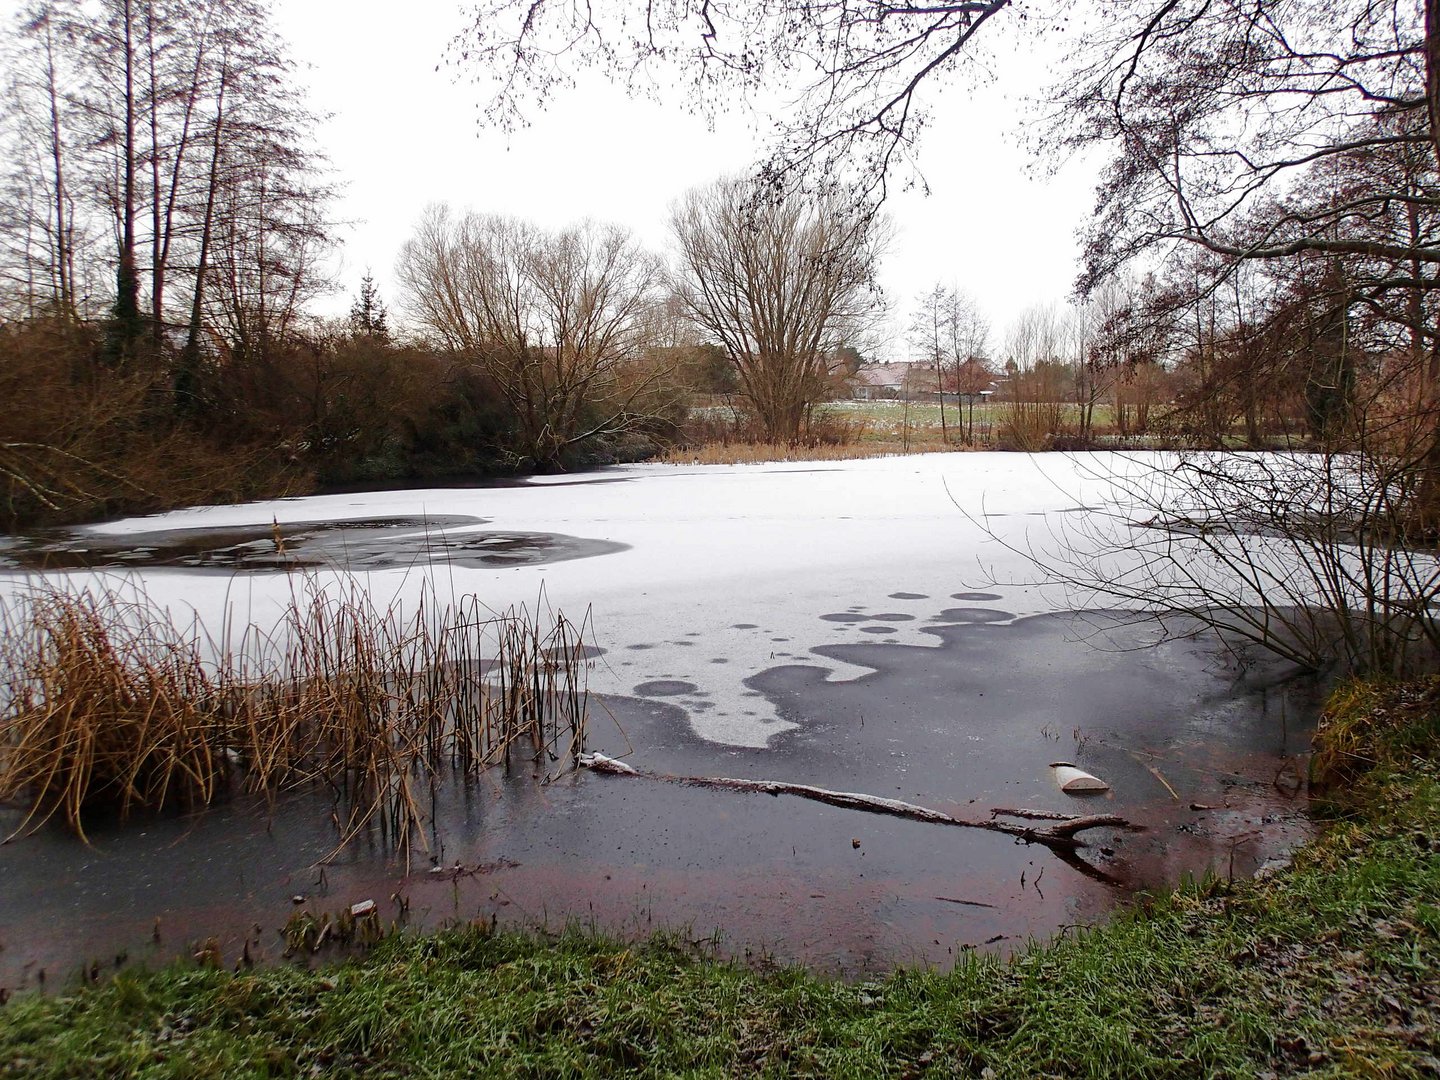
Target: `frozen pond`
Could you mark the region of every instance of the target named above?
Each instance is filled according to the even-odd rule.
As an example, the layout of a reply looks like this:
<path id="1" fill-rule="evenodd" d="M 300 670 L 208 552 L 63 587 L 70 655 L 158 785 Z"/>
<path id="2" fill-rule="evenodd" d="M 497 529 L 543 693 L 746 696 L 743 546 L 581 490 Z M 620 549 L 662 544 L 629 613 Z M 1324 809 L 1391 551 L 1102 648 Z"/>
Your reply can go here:
<path id="1" fill-rule="evenodd" d="M 1233 668 L 1211 642 L 1173 642 L 1153 650 L 1154 628 L 1117 613 L 1070 616 L 1065 595 L 1017 582 L 1034 575 L 1014 548 L 1066 541 L 1068 522 L 1114 512 L 1087 455 L 954 454 L 802 465 L 625 467 L 500 487 L 338 495 L 199 509 L 113 523 L 0 548 L 0 589 L 20 589 L 37 560 L 73 576 L 141 574 L 151 597 L 215 627 L 227 617 L 270 624 L 292 593 L 286 567 L 334 567 L 361 575 L 380 601 L 414 596 L 429 575 L 442 595 L 474 593 L 495 609 L 537 603 L 592 620 L 593 748 L 660 771 L 782 779 L 886 795 L 973 815 L 995 806 L 1077 809 L 1052 783 L 1048 762 L 1069 759 L 1105 777 L 1116 789 L 1103 808 L 1145 820 L 1152 829 L 1113 846 L 1088 872 L 1002 837 L 878 818 L 814 804 L 580 774 L 542 789 L 527 780 L 454 793 L 433 855 L 445 874 L 355 849 L 320 876 L 311 866 L 334 843 L 325 806 L 300 797 L 275 812 L 240 803 L 189 821 L 159 821 L 97 838 L 93 851 L 55 833 L 19 840 L 0 851 L 0 903 L 10 915 L 0 958 L 0 986 L 112 952 L 117 938 L 139 947 L 162 919 L 162 952 L 213 933 L 235 943 L 258 922 L 261 952 L 272 952 L 294 894 L 330 911 L 354 899 L 404 896 L 417 923 L 496 917 L 553 924 L 575 916 L 621 931 L 681 923 L 739 953 L 754 948 L 846 972 L 947 957 L 1099 917 L 1135 890 L 1194 872 L 1248 873 L 1306 832 L 1298 782 L 1313 703 L 1272 667 Z M 1144 458 L 1105 459 L 1122 468 L 1144 468 Z"/>
<path id="2" fill-rule="evenodd" d="M 145 563 L 144 584 L 152 597 L 215 628 L 226 612 L 267 624 L 293 594 L 282 563 L 313 567 L 329 563 L 363 576 L 378 598 L 418 595 L 424 574 L 436 577 L 440 595 L 474 593 L 494 608 L 543 602 L 575 618 L 592 609 L 595 644 L 607 652 L 590 677 L 593 691 L 628 694 L 653 682 L 694 688 L 670 695 L 703 740 L 759 748 L 790 724 L 744 683 L 763 668 L 802 657 L 827 668 L 831 680 L 857 679 L 865 669 L 809 653 L 814 646 L 866 642 L 935 646 L 934 627 L 967 620 L 995 623 L 1064 607 L 1066 599 L 1028 588 L 992 589 L 989 582 L 1033 576 L 1031 568 L 984 532 L 1016 542 L 1046 535 L 1103 500 L 1104 486 L 1082 472 L 1087 455 L 948 454 L 816 464 L 740 466 L 632 466 L 492 488 L 442 489 L 326 496 L 197 509 L 100 525 L 63 539 L 13 541 L 0 551 L 0 569 L 39 565 L 120 567 Z M 287 553 L 278 554 L 272 534 L 278 526 Z M 21 579 L 0 574 L 0 590 Z"/>

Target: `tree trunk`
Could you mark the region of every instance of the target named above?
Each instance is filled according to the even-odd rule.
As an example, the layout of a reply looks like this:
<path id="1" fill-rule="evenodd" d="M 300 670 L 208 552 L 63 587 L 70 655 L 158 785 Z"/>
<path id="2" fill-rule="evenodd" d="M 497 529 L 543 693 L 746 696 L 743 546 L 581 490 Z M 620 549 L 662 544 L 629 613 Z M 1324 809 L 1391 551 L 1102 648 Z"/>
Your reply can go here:
<path id="1" fill-rule="evenodd" d="M 174 384 L 176 411 L 182 414 L 193 414 L 199 407 L 200 338 L 202 329 L 204 297 L 219 181 L 225 116 L 225 100 L 228 78 L 228 55 L 222 61 L 216 100 L 216 110 L 213 130 L 205 209 L 203 215 L 191 309 L 186 342 L 176 369 Z"/>
<path id="2" fill-rule="evenodd" d="M 58 289 L 59 312 L 62 318 L 73 322 L 78 316 L 74 283 L 73 248 L 69 235 L 70 228 L 66 208 L 66 186 L 64 164 L 64 147 L 61 128 L 59 98 L 55 65 L 53 30 L 48 13 L 44 24 L 47 89 L 50 118 L 50 148 L 53 166 L 56 234 L 55 246 L 56 282 Z"/>
<path id="3" fill-rule="evenodd" d="M 121 0 L 123 64 L 123 131 L 119 242 L 116 276 L 116 293 L 108 353 L 112 364 L 123 365 L 134 360 L 140 333 L 139 273 L 136 252 L 135 224 L 136 202 L 136 154 L 133 10 L 132 0 Z"/>

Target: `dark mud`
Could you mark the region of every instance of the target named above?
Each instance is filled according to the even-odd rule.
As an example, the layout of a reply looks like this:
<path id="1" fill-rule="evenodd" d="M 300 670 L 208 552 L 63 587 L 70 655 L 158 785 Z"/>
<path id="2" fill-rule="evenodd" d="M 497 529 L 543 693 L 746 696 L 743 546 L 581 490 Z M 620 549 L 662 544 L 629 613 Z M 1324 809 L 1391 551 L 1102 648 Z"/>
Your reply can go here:
<path id="1" fill-rule="evenodd" d="M 328 568 L 362 571 L 441 563 L 478 568 L 546 564 L 613 553 L 629 548 L 621 543 L 549 533 L 482 530 L 486 520 L 462 515 L 425 518 L 384 518 L 212 528 L 179 529 L 108 535 L 79 530 L 58 530 L 0 539 L 0 570 L 25 571 L 167 567 L 232 572 L 286 572 L 299 569 Z"/>
<path id="2" fill-rule="evenodd" d="M 1101 919 L 1141 891 L 1205 872 L 1246 875 L 1308 836 L 1303 759 L 1315 706 L 1313 691 L 1296 684 L 1265 687 L 1274 672 L 1229 666 L 1212 647 L 1185 641 L 1136 652 L 1152 631 L 1122 621 L 1046 616 L 998 624 L 971 622 L 927 626 L 937 648 L 867 642 L 816 647 L 799 662 L 756 673 L 747 683 L 797 726 L 763 750 L 728 748 L 697 739 L 685 707 L 659 697 L 611 698 L 595 702 L 591 746 L 661 773 L 781 779 L 900 798 L 972 817 L 996 807 L 1113 811 L 1148 825 L 1146 833 L 1103 837 L 1082 868 L 1002 836 L 877 816 L 796 800 L 581 773 L 543 786 L 525 770 L 436 794 L 436 829 L 408 867 L 393 853 L 359 843 L 319 870 L 335 839 L 325 798 L 298 795 L 273 808 L 242 800 L 200 816 L 96 829 L 92 849 L 51 829 L 0 848 L 0 987 L 34 986 L 43 967 L 53 981 L 93 961 L 181 956 L 194 941 L 217 935 L 230 961 L 257 925 L 261 957 L 276 958 L 294 895 L 317 913 L 372 898 L 391 919 L 403 897 L 416 927 L 477 920 L 556 927 L 573 920 L 625 935 L 678 925 L 740 957 L 766 954 L 849 976 L 905 964 L 949 964 L 961 951 L 1012 948 L 1026 938 Z M 1111 782 L 1113 794 L 1082 802 L 1057 791 L 1047 764 L 1071 760 Z M 852 682 L 826 683 L 822 666 L 831 659 L 864 665 L 873 672 Z"/>

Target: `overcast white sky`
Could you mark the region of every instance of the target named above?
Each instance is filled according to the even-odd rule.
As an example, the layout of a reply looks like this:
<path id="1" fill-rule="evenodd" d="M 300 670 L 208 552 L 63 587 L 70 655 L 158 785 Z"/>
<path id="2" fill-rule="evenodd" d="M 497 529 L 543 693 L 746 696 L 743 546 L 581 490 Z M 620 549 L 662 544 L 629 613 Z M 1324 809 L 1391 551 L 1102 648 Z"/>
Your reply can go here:
<path id="1" fill-rule="evenodd" d="M 334 116 L 319 135 L 345 188 L 339 215 L 351 222 L 339 275 L 343 293 L 329 303 L 343 311 L 368 266 L 388 299 L 393 297 L 393 260 L 426 203 L 434 200 L 519 216 L 555 227 L 586 217 L 629 224 L 652 247 L 664 249 L 669 205 L 682 191 L 753 162 L 760 146 L 740 116 L 713 133 L 674 101 L 663 106 L 633 100 L 599 80 L 558 101 L 527 130 L 509 137 L 477 127 L 479 91 L 442 64 L 446 45 L 463 22 L 460 6 L 451 0 L 416 0 L 402 8 L 375 0 L 276 0 L 278 27 L 305 65 L 314 105 Z M 1091 210 L 1093 172 L 1077 162 L 1050 178 L 1019 147 L 1020 97 L 1038 86 L 1041 61 L 1019 54 L 1012 34 L 992 35 L 996 81 L 986 88 L 949 87 L 939 99 L 934 126 L 927 133 L 920 157 L 932 194 L 898 193 L 889 208 L 897 233 L 882 279 L 898 324 L 903 326 L 916 295 L 937 282 L 962 287 L 975 297 L 999 334 L 1016 313 L 1033 303 L 1064 299 L 1076 274 L 1076 228 Z M 891 358 L 904 358 L 903 339 L 891 351 Z"/>
<path id="2" fill-rule="evenodd" d="M 394 308 L 393 264 L 397 253 L 428 201 L 516 215 L 555 227 L 587 217 L 629 225 L 657 251 L 666 247 L 668 207 L 685 189 L 748 166 L 760 147 L 739 116 L 714 133 L 674 101 L 661 106 L 634 100 L 598 81 L 560 99 L 527 130 L 510 137 L 477 127 L 479 93 L 442 64 L 446 45 L 464 22 L 457 0 L 273 0 L 277 29 L 290 42 L 317 111 L 333 115 L 317 134 L 343 187 L 337 215 L 348 223 L 337 277 L 341 290 L 322 304 L 322 314 L 344 312 L 367 267 Z M 1090 211 L 1092 170 L 1077 162 L 1050 178 L 1018 145 L 1022 95 L 1038 87 L 1044 63 L 994 21 L 985 27 L 997 77 L 990 87 L 949 86 L 941 97 L 920 157 L 932 194 L 896 193 L 889 206 L 896 236 L 882 278 L 897 327 L 904 327 L 916 295 L 938 282 L 967 290 L 990 318 L 998 344 L 1007 323 L 1028 305 L 1064 299 L 1076 274 L 1076 228 Z M 902 332 L 887 358 L 905 358 Z M 20 0 L 0 0 L 0 8 L 13 16 Z"/>

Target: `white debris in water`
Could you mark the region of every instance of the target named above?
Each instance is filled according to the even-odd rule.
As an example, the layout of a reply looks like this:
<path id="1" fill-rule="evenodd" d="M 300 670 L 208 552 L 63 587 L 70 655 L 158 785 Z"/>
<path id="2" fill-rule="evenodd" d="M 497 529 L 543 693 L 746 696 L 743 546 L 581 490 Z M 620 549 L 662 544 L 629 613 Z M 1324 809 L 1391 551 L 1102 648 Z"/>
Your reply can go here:
<path id="1" fill-rule="evenodd" d="M 1080 769 L 1069 762 L 1054 762 L 1051 766 L 1057 784 L 1064 793 L 1096 793 L 1110 790 L 1110 785 L 1092 774 Z"/>
<path id="2" fill-rule="evenodd" d="M 593 769 L 619 774 L 635 775 L 637 770 L 625 763 L 599 752 L 591 752 L 578 755 L 578 763 L 582 768 Z"/>

